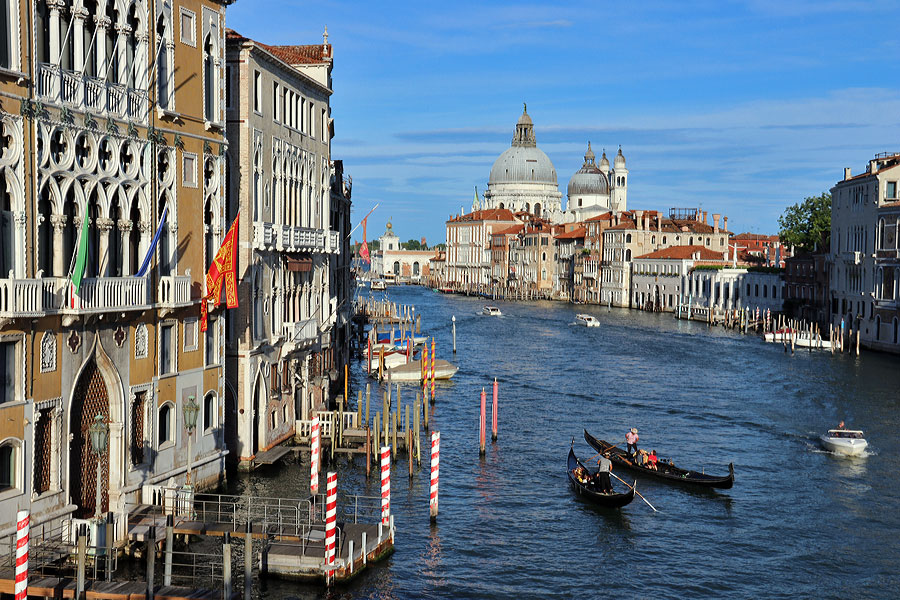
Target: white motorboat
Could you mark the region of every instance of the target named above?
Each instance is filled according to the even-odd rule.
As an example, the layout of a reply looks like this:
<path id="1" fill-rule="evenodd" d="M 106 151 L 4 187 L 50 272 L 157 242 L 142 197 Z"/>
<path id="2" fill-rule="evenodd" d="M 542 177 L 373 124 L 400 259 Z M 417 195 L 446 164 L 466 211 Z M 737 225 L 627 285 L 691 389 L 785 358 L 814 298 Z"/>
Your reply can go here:
<path id="1" fill-rule="evenodd" d="M 493 316 L 500 316 L 503 314 L 498 307 L 492 306 L 484 306 L 482 310 L 482 315 Z"/>
<path id="2" fill-rule="evenodd" d="M 578 314 L 575 318 L 576 324 L 588 327 L 599 327 L 600 323 L 596 318 L 591 315 L 585 314 Z"/>
<path id="3" fill-rule="evenodd" d="M 789 342 L 792 336 L 794 336 L 797 332 L 790 328 L 785 327 L 773 332 L 766 332 L 763 339 L 767 342 L 781 342 L 785 341 Z"/>
<path id="4" fill-rule="evenodd" d="M 407 357 L 405 351 L 394 351 L 392 352 L 385 352 L 384 356 L 385 368 L 388 369 L 408 363 L 407 362 Z M 370 365 L 371 369 L 377 371 L 379 367 L 380 353 L 373 352 L 372 359 Z"/>
<path id="5" fill-rule="evenodd" d="M 371 291 L 382 291 L 386 290 L 386 284 L 385 280 L 381 279 L 376 279 L 371 282 L 371 288 L 370 286 Z"/>
<path id="6" fill-rule="evenodd" d="M 837 429 L 833 429 L 820 436 L 823 447 L 832 452 L 850 456 L 857 456 L 863 453 L 869 445 L 863 436 L 863 432 L 858 430 Z"/>

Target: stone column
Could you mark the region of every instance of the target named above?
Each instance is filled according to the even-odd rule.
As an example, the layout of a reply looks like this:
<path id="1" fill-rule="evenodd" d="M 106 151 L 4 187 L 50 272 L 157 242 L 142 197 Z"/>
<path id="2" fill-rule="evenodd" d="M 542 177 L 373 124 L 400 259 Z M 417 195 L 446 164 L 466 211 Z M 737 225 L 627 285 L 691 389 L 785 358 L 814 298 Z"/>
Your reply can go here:
<path id="1" fill-rule="evenodd" d="M 53 277 L 65 277 L 65 268 L 63 252 L 64 244 L 64 240 L 63 236 L 67 220 L 67 215 L 53 214 L 50 217 L 53 233 L 53 241 L 52 245 L 53 259 Z"/>
<path id="2" fill-rule="evenodd" d="M 71 42 L 73 45 L 73 70 L 79 72 L 83 71 L 85 63 L 84 32 L 84 23 L 89 14 L 87 10 L 83 8 L 72 8 L 72 17 L 74 21 L 72 28 L 72 37 Z"/>
<path id="3" fill-rule="evenodd" d="M 147 66 L 149 42 L 149 35 L 145 32 L 141 32 L 136 37 L 137 44 L 135 49 L 134 66 L 134 89 L 146 90 L 148 86 L 148 70 Z"/>
<path id="4" fill-rule="evenodd" d="M 171 111 L 176 110 L 175 103 L 174 65 L 175 47 L 174 38 L 173 36 L 170 40 L 166 41 L 166 56 L 167 64 L 166 69 L 167 81 L 166 85 L 167 97 L 166 108 Z M 174 32 L 171 33 L 174 36 Z"/>
<path id="5" fill-rule="evenodd" d="M 65 2 L 62 0 L 45 0 L 50 11 L 49 35 L 50 57 L 50 63 L 59 65 L 60 61 L 60 54 L 61 50 L 60 43 L 60 13 L 65 7 Z"/>
<path id="6" fill-rule="evenodd" d="M 117 223 L 121 239 L 122 257 L 122 276 L 133 275 L 130 271 L 131 258 L 130 253 L 130 232 L 132 229 L 132 225 L 131 221 L 125 220 L 119 220 Z"/>
<path id="7" fill-rule="evenodd" d="M 112 23 L 110 18 L 103 16 L 97 16 L 95 19 L 97 31 L 96 29 L 95 51 L 97 58 L 97 77 L 105 80 L 108 68 L 106 52 L 106 38 L 107 32 Z"/>
<path id="8" fill-rule="evenodd" d="M 116 222 L 112 219 L 100 217 L 96 221 L 96 226 L 100 234 L 99 244 L 98 271 L 95 275 L 98 277 L 104 277 L 108 276 L 108 268 L 110 263 L 109 256 L 109 234 Z"/>
<path id="9" fill-rule="evenodd" d="M 139 252 L 139 260 L 142 260 L 149 248 L 151 237 L 147 234 L 151 229 L 151 225 L 149 221 L 140 221 L 136 224 L 140 233 Z"/>
<path id="10" fill-rule="evenodd" d="M 116 50 L 118 54 L 118 60 L 116 82 L 122 84 L 127 84 L 128 78 L 127 49 L 127 42 L 128 34 L 132 31 L 129 26 L 122 24 L 117 24 L 115 28 L 117 35 Z"/>

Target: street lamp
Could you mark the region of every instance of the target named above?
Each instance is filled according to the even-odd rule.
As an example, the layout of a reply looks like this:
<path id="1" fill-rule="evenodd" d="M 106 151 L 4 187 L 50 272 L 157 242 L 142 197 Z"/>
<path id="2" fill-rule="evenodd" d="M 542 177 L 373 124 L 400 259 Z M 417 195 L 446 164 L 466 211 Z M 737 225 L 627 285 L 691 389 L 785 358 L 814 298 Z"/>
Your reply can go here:
<path id="1" fill-rule="evenodd" d="M 199 411 L 199 407 L 192 394 L 183 405 L 183 409 L 185 426 L 188 436 L 188 448 L 187 465 L 186 486 L 191 486 L 191 453 L 192 433 L 196 427 Z"/>
<path id="2" fill-rule="evenodd" d="M 97 457 L 96 482 L 96 494 L 95 517 L 98 521 L 101 519 L 101 481 L 100 476 L 102 455 L 106 453 L 108 440 L 108 426 L 104 419 L 103 415 L 98 413 L 95 418 L 93 423 L 89 428 L 91 443 L 94 452 Z"/>

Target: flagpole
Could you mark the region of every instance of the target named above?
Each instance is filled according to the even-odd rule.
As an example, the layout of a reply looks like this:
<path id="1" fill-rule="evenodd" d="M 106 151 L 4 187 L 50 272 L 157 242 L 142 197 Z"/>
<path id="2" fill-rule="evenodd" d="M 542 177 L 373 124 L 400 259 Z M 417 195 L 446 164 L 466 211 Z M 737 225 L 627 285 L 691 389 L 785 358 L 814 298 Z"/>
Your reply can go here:
<path id="1" fill-rule="evenodd" d="M 350 237 L 356 229 L 358 229 L 361 224 L 369 217 L 380 204 L 381 203 L 377 203 L 358 224 L 357 224 L 347 235 L 348 240 Z"/>

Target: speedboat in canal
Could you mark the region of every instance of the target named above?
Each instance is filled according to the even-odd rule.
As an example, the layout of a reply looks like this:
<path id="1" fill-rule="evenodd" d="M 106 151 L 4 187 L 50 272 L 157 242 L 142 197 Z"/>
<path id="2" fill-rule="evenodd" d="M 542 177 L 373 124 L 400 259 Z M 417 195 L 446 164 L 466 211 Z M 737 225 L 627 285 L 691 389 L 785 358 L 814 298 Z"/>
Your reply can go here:
<path id="1" fill-rule="evenodd" d="M 857 456 L 863 453 L 869 445 L 863 436 L 863 432 L 859 430 L 837 429 L 830 429 L 827 433 L 820 436 L 821 443 L 825 449 L 835 453 L 850 456 Z"/>
<path id="2" fill-rule="evenodd" d="M 386 291 L 386 284 L 385 280 L 381 279 L 377 279 L 372 281 L 370 287 L 371 291 Z"/>
<path id="3" fill-rule="evenodd" d="M 578 314 L 575 318 L 576 324 L 581 325 L 588 327 L 599 327 L 600 323 L 596 318 L 591 315 L 585 314 Z"/>
<path id="4" fill-rule="evenodd" d="M 502 316 L 500 309 L 494 306 L 484 306 L 481 313 L 482 315 L 491 316 Z"/>

